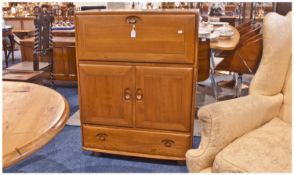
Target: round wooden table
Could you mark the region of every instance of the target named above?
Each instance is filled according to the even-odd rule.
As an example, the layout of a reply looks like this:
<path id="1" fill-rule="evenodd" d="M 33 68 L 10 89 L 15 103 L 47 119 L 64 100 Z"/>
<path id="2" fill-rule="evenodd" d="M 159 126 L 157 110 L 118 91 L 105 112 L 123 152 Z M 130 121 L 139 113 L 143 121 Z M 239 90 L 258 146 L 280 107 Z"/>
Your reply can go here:
<path id="1" fill-rule="evenodd" d="M 65 125 L 69 114 L 69 107 L 68 103 L 64 97 L 55 91 L 49 88 L 31 83 L 15 82 L 11 82 L 3 81 L 3 121 L 2 125 L 3 131 L 3 168 L 7 168 L 17 163 L 32 154 L 45 145 L 57 135 Z"/>
<path id="2" fill-rule="evenodd" d="M 238 44 L 240 39 L 240 34 L 238 30 L 234 27 L 230 26 L 233 30 L 234 31 L 234 35 L 229 39 L 218 39 L 218 41 L 210 42 L 210 47 L 211 49 L 227 51 L 232 50 L 234 50 Z"/>

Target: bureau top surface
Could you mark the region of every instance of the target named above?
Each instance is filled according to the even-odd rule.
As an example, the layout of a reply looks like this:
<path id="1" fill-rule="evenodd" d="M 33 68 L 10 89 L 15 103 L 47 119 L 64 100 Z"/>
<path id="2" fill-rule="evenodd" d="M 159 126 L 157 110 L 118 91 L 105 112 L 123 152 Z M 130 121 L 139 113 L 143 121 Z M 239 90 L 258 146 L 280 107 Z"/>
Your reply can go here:
<path id="1" fill-rule="evenodd" d="M 194 14 L 198 13 L 198 9 L 140 9 L 142 10 L 138 9 L 103 9 L 99 10 L 94 10 L 82 11 L 76 12 L 76 15 L 80 15 L 99 14 L 130 14 L 134 13 L 138 14 Z"/>

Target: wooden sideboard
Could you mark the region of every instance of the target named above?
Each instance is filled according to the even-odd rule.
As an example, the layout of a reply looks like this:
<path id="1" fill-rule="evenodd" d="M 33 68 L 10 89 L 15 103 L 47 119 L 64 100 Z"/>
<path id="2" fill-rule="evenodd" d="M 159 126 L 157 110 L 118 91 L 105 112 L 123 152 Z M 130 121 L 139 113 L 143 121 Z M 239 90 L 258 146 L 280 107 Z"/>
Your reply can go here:
<path id="1" fill-rule="evenodd" d="M 122 11 L 111 11 L 103 10 L 95 12 L 80 12 L 76 14 L 76 48 L 78 75 L 79 98 L 80 106 L 83 149 L 95 152 L 163 159 L 180 160 L 185 160 L 185 152 L 192 147 L 194 116 L 195 112 L 194 105 L 196 75 L 198 40 L 198 12 L 194 10 L 178 10 L 134 11 L 130 10 Z"/>
<path id="2" fill-rule="evenodd" d="M 4 22 L 5 20 L 6 25 L 12 25 L 14 30 L 33 30 L 35 29 L 34 22 L 35 16 L 29 16 L 27 17 L 4 17 Z"/>
<path id="3" fill-rule="evenodd" d="M 55 36 L 53 39 L 53 53 L 54 69 L 53 74 L 54 72 L 54 77 L 56 80 L 73 81 L 77 80 L 76 60 L 75 49 L 75 37 L 61 37 Z M 32 61 L 33 59 L 34 38 L 32 36 L 31 38 L 27 38 L 20 41 L 21 51 L 22 61 Z M 45 57 L 45 59 L 41 61 L 47 61 Z"/>

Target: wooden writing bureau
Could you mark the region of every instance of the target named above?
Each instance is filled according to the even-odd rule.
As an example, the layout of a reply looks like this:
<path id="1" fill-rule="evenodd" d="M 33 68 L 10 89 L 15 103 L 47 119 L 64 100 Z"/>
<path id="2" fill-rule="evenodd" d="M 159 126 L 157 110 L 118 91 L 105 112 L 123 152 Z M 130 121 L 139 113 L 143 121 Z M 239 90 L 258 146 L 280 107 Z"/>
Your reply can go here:
<path id="1" fill-rule="evenodd" d="M 79 95 L 82 129 L 83 149 L 98 152 L 163 159 L 180 160 L 185 160 L 185 153 L 192 146 L 194 113 L 194 100 L 196 76 L 198 35 L 198 11 L 179 11 L 157 10 L 155 11 L 110 11 L 80 12 L 76 14 L 76 53 L 78 73 Z"/>

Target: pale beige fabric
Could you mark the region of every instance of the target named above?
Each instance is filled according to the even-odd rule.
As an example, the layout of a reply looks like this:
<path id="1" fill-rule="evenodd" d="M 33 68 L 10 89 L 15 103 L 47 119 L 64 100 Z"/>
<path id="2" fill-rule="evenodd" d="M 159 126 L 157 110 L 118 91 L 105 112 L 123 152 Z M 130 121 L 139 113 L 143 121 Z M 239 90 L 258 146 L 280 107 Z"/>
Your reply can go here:
<path id="1" fill-rule="evenodd" d="M 203 169 L 211 166 L 217 153 L 235 139 L 240 136 L 262 125 L 278 115 L 283 99 L 282 93 L 274 96 L 248 96 L 232 100 L 225 101 L 208 105 L 201 108 L 198 114 L 201 128 L 201 142 L 199 148 L 189 150 L 186 154 L 187 165 L 189 172 L 198 172 Z"/>
<path id="2" fill-rule="evenodd" d="M 291 84 L 292 80 L 291 82 L 292 76 L 291 77 L 292 72 L 291 68 L 291 64 L 290 63 L 288 70 L 284 86 L 282 92 L 284 94 L 284 98 L 283 103 L 279 117 L 283 120 L 288 123 L 291 123 L 292 119 L 292 100 L 292 95 L 291 90 L 292 92 Z"/>
<path id="3" fill-rule="evenodd" d="M 291 126 L 287 123 L 278 118 L 274 118 L 274 119 L 267 123 L 261 127 L 239 138 L 235 141 L 222 150 L 216 157 L 213 165 L 212 172 L 291 172 Z"/>
<path id="4" fill-rule="evenodd" d="M 292 46 L 291 45 L 292 33 L 291 28 L 291 19 L 292 13 L 290 12 L 286 17 L 279 15 L 275 13 L 270 13 L 265 16 L 263 24 L 263 53 L 261 61 L 258 70 L 255 75 L 251 83 L 249 90 L 250 94 L 267 95 L 274 95 L 280 93 L 283 87 L 285 78 L 287 71 L 289 63 L 290 65 L 291 50 Z"/>
<path id="5" fill-rule="evenodd" d="M 202 107 L 198 113 L 200 121 L 201 133 L 201 142 L 199 148 L 189 150 L 186 154 L 187 165 L 189 172 L 199 172 L 204 169 L 208 168 L 212 166 L 216 155 L 223 149 L 229 145 L 235 143 L 234 140 L 251 131 L 263 125 L 274 118 L 279 117 L 287 122 L 291 122 L 291 71 L 287 71 L 291 62 L 291 12 L 285 17 L 270 12 L 264 19 L 264 46 L 263 55 L 260 66 L 256 74 L 250 87 L 250 95 L 248 96 L 232 100 L 220 102 Z M 244 171 L 252 171 L 256 172 L 263 171 L 262 168 L 266 167 L 275 162 L 270 161 L 275 159 L 268 159 L 269 162 L 262 163 L 261 167 L 256 167 L 248 168 L 249 164 L 240 164 L 240 166 L 231 166 L 220 160 L 214 164 L 213 170 L 218 171 L 231 171 L 235 172 Z M 282 154 L 283 150 L 277 149 L 284 149 L 283 145 L 287 148 L 291 142 L 291 138 L 283 140 L 286 143 L 272 143 L 272 146 L 278 146 L 272 154 Z M 249 150 L 250 154 L 254 154 L 254 150 L 243 146 L 237 141 L 235 150 L 245 154 Z M 279 168 L 285 166 L 288 172 L 288 164 L 292 162 L 288 158 L 282 161 L 277 166 L 273 165 L 273 171 L 279 171 Z M 282 132 L 288 133 L 288 130 L 281 126 L 280 129 L 273 129 L 272 133 L 274 138 L 281 138 L 279 134 Z M 243 159 L 241 156 L 232 157 L 231 161 L 236 161 L 237 165 Z M 269 126 L 276 125 L 291 125 L 286 123 L 276 122 L 278 118 L 272 121 L 275 122 Z M 267 161 L 265 157 L 263 160 L 260 156 L 260 161 Z M 266 143 L 265 137 L 262 137 Z M 249 141 L 246 136 L 245 140 Z M 257 148 L 262 150 L 262 147 Z M 274 134 L 276 132 L 280 133 Z"/>
<path id="6" fill-rule="evenodd" d="M 212 167 L 207 167 L 209 168 L 206 168 L 200 171 L 199 173 L 212 173 Z"/>

